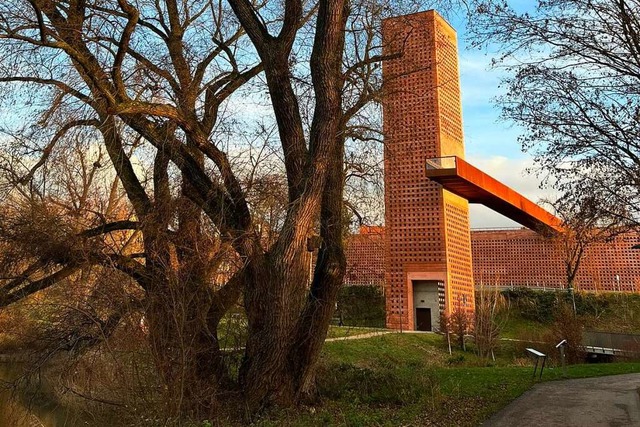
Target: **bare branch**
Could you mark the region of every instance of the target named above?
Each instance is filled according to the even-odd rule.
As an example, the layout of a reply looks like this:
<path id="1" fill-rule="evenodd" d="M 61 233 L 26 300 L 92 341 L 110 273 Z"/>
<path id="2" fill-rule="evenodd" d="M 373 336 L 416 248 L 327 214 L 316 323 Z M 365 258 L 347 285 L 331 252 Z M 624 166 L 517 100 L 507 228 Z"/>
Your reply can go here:
<path id="1" fill-rule="evenodd" d="M 85 120 L 77 120 L 66 123 L 62 128 L 58 130 L 50 142 L 43 150 L 43 154 L 36 164 L 31 168 L 27 175 L 26 175 L 20 179 L 20 184 L 26 184 L 31 180 L 38 169 L 45 164 L 55 146 L 62 137 L 71 129 L 75 127 L 88 126 L 98 127 L 100 122 L 95 119 L 89 119 Z"/>
<path id="2" fill-rule="evenodd" d="M 85 230 L 78 235 L 84 237 L 94 237 L 115 231 L 128 230 L 141 230 L 141 225 L 139 222 L 127 220 L 113 222 L 89 229 Z"/>
<path id="3" fill-rule="evenodd" d="M 0 289 L 0 308 L 5 307 L 23 299 L 30 295 L 48 288 L 56 284 L 69 277 L 77 271 L 79 270 L 79 267 L 74 265 L 69 265 L 64 267 L 52 274 L 39 280 L 34 281 L 16 291 L 10 293 L 6 293 Z"/>

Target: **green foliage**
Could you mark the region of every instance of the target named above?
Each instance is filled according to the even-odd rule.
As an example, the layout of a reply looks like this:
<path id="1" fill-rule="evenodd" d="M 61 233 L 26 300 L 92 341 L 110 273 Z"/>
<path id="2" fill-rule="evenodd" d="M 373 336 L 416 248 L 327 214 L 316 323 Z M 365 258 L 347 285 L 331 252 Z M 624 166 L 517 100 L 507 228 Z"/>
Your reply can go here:
<path id="1" fill-rule="evenodd" d="M 503 291 L 503 294 L 512 308 L 518 311 L 523 318 L 540 322 L 545 323 L 553 321 L 557 301 L 560 296 L 560 292 L 546 291 L 542 292 L 523 287 Z M 566 292 L 562 294 L 566 295 Z"/>
<path id="2" fill-rule="evenodd" d="M 461 354 L 460 354 L 448 358 L 446 361 L 447 365 L 460 365 L 464 363 L 465 361 L 465 356 Z"/>
<path id="3" fill-rule="evenodd" d="M 564 304 L 572 304 L 572 298 L 570 292 L 564 291 L 540 291 L 522 287 L 503 291 L 504 297 L 508 300 L 511 307 L 519 312 L 522 318 L 543 323 L 549 323 L 553 321 L 560 306 Z M 575 292 L 576 313 L 579 315 L 600 315 L 610 307 L 612 294 L 598 294 L 579 292 Z"/>
<path id="4" fill-rule="evenodd" d="M 591 293 L 575 291 L 575 299 L 576 313 L 584 325 L 590 329 L 603 330 L 611 332 L 640 332 L 640 295 L 623 293 Z M 526 288 L 517 288 L 503 291 L 503 295 L 507 300 L 509 308 L 509 322 L 504 326 L 508 336 L 511 329 L 516 329 L 521 333 L 523 328 L 528 329 L 542 325 L 551 325 L 557 317 L 558 313 L 563 305 L 572 305 L 572 295 L 566 291 L 539 291 Z M 517 322 L 517 327 L 511 324 L 512 322 Z M 527 325 L 526 322 L 534 322 Z"/>
<path id="5" fill-rule="evenodd" d="M 602 314 L 608 310 L 611 304 L 611 297 L 613 294 L 597 294 L 581 292 L 576 292 L 575 298 L 576 306 L 576 311 L 578 315 L 593 315 L 597 316 Z"/>
<path id="6" fill-rule="evenodd" d="M 342 324 L 352 326 L 380 327 L 384 327 L 386 318 L 384 293 L 379 286 L 346 286 L 341 289 L 338 299 L 336 315 L 342 322 Z"/>

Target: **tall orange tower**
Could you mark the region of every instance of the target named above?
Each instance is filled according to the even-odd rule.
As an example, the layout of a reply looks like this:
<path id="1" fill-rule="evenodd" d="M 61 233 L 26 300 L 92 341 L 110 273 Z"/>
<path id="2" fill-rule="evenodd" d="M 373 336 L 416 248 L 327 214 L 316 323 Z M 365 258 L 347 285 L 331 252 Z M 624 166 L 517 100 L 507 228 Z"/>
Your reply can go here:
<path id="1" fill-rule="evenodd" d="M 384 99 L 383 107 L 385 140 L 385 272 L 385 289 L 387 301 L 387 327 L 399 329 L 437 330 L 439 326 L 439 313 L 443 311 L 449 313 L 457 307 L 470 311 L 474 309 L 473 275 L 467 201 L 445 190 L 425 176 L 425 159 L 454 155 L 463 158 L 464 154 L 456 34 L 450 25 L 433 10 L 409 15 L 387 19 L 383 23 L 384 54 L 390 58 L 383 63 Z"/>

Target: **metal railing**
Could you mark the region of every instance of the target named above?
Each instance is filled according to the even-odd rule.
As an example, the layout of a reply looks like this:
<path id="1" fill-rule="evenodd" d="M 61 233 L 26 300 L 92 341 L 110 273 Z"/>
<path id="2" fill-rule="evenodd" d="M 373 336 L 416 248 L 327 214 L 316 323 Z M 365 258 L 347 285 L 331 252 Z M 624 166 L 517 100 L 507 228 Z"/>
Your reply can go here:
<path id="1" fill-rule="evenodd" d="M 444 157 L 429 158 L 425 160 L 426 168 L 427 170 L 450 169 L 456 169 L 456 156 L 448 156 Z"/>
<path id="2" fill-rule="evenodd" d="M 635 356 L 640 355 L 640 335 L 634 334 L 615 333 L 591 331 L 585 331 L 583 334 L 583 339 L 582 343 L 585 351 L 589 353 L 608 355 L 618 355 Z"/>

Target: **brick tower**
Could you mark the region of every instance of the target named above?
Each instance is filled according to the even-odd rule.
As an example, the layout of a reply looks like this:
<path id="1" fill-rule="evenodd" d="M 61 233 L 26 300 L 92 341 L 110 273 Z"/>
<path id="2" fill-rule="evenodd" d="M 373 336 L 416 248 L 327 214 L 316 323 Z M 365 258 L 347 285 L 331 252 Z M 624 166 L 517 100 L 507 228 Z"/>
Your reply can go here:
<path id="1" fill-rule="evenodd" d="M 450 25 L 433 10 L 415 14 L 387 19 L 383 23 L 384 54 L 392 57 L 383 63 L 383 73 L 385 96 L 383 105 L 385 141 L 385 289 L 387 309 L 387 327 L 399 329 L 437 330 L 439 325 L 439 313 L 444 310 L 449 313 L 459 306 L 471 312 L 474 308 L 474 295 L 467 201 L 445 190 L 425 177 L 425 159 L 452 155 L 464 157 L 456 34 Z"/>

